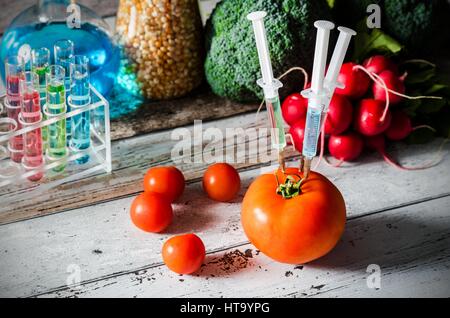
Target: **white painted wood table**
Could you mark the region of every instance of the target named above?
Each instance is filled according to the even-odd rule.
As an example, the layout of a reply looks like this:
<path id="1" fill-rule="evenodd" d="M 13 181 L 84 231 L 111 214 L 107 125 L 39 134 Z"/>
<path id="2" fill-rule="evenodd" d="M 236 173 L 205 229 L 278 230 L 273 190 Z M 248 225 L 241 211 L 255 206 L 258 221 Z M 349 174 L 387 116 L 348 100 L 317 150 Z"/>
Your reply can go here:
<path id="1" fill-rule="evenodd" d="M 322 165 L 318 169 L 337 185 L 345 197 L 348 217 L 345 233 L 337 246 L 330 254 L 309 264 L 294 266 L 273 262 L 249 244 L 240 224 L 240 202 L 251 180 L 260 174 L 265 164 L 253 163 L 254 155 L 243 156 L 244 162 L 237 165 L 244 184 L 239 198 L 228 204 L 211 202 L 203 193 L 199 181 L 207 164 L 180 164 L 189 183 L 179 203 L 174 206 L 176 216 L 172 225 L 164 234 L 146 234 L 132 225 L 129 216 L 129 207 L 134 196 L 140 191 L 143 174 L 151 166 L 170 164 L 170 151 L 176 142 L 170 138 L 172 131 L 163 131 L 113 142 L 113 173 L 108 176 L 100 176 L 61 186 L 56 195 L 44 194 L 40 205 L 18 202 L 13 206 L 0 205 L 0 297 L 298 297 L 450 297 L 450 156 L 446 156 L 440 164 L 427 170 L 405 172 L 389 167 L 378 155 L 368 155 L 356 164 L 338 169 Z M 193 232 L 202 237 L 207 249 L 207 257 L 200 271 L 190 276 L 173 274 L 162 264 L 161 246 L 171 235 Z M 390 150 L 403 164 L 418 165 L 434 157 L 441 140 L 419 146 L 399 146 Z M 205 123 L 204 128 L 258 127 L 253 113 Z M 380 267 L 380 288 L 374 289 L 368 267 L 371 263 Z M 231 150 L 223 141 L 222 149 Z"/>
<path id="2" fill-rule="evenodd" d="M 0 225 L 0 297 L 106 297 L 110 296 L 131 297 L 287 297 L 396 297 L 401 296 L 450 297 L 450 156 L 446 156 L 440 164 L 427 170 L 405 172 L 394 169 L 383 162 L 379 156 L 373 154 L 365 157 L 357 164 L 338 169 L 323 165 L 318 169 L 333 181 L 343 193 L 346 201 L 348 217 L 345 233 L 337 246 L 330 254 L 309 264 L 297 266 L 276 263 L 257 251 L 247 240 L 240 224 L 240 202 L 248 185 L 261 171 L 262 164 L 239 164 L 243 185 L 240 197 L 231 203 L 215 203 L 206 198 L 198 181 L 206 164 L 180 165 L 191 180 L 179 203 L 174 206 L 176 216 L 173 223 L 164 234 L 152 234 L 144 233 L 132 225 L 129 216 L 129 207 L 134 194 L 66 211 L 63 203 L 49 215 L 44 214 Z M 166 158 L 175 142 L 170 137 L 171 131 L 165 131 L 113 142 L 114 170 L 121 170 L 131 166 L 137 177 L 130 172 L 128 178 L 115 171 L 105 183 L 100 176 L 91 180 L 91 188 L 103 187 L 106 192 L 110 184 L 129 182 L 139 189 L 141 177 L 150 165 L 171 164 Z M 204 240 L 207 250 L 207 257 L 200 271 L 190 276 L 180 276 L 169 271 L 162 263 L 160 250 L 164 241 L 173 234 L 195 232 Z M 390 150 L 403 164 L 416 165 L 425 162 L 435 153 L 441 141 L 437 140 L 433 143 L 419 146 L 399 146 Z M 254 127 L 254 113 L 205 123 L 204 127 Z M 381 270 L 380 289 L 369 288 L 367 268 L 371 264 L 377 264 Z M 131 151 L 135 160 L 120 159 Z"/>

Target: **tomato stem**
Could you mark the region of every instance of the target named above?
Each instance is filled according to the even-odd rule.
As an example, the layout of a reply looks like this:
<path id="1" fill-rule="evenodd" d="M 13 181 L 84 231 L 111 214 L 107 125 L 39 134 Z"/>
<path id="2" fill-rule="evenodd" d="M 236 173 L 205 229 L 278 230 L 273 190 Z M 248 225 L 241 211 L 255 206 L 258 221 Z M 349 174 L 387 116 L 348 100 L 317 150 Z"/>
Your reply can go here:
<path id="1" fill-rule="evenodd" d="M 278 181 L 278 176 L 275 174 L 278 186 L 276 190 L 277 195 L 281 195 L 286 199 L 290 199 L 301 194 L 301 186 L 304 179 L 300 178 L 300 176 L 296 175 L 299 179 L 297 182 L 296 180 L 292 175 L 288 175 L 284 183 L 280 184 L 279 179 Z"/>

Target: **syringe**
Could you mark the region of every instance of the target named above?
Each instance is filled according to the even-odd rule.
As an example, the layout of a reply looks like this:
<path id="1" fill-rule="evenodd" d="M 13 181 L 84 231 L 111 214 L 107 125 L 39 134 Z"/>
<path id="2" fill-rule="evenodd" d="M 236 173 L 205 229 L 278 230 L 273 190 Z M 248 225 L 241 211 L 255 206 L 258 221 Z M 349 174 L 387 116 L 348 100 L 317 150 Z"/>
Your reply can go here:
<path id="1" fill-rule="evenodd" d="M 351 36 L 357 34 L 353 30 L 343 27 L 339 27 L 340 34 L 325 78 L 324 78 L 330 30 L 334 28 L 334 24 L 328 21 L 316 21 L 314 25 L 318 29 L 317 34 L 312 78 L 311 89 L 303 90 L 302 95 L 308 99 L 308 106 L 304 140 L 303 145 L 301 166 L 304 173 L 304 177 L 307 178 L 310 172 L 312 159 L 316 156 L 318 140 L 322 125 L 322 121 L 327 111 L 335 89 L 338 85 L 337 80 L 350 40 Z"/>
<path id="2" fill-rule="evenodd" d="M 268 112 L 269 120 L 271 127 L 272 147 L 278 151 L 278 160 L 283 172 L 285 167 L 284 160 L 284 150 L 286 146 L 286 141 L 279 97 L 278 93 L 278 89 L 282 87 L 282 83 L 278 80 L 274 78 L 267 41 L 266 32 L 263 21 L 267 14 L 265 11 L 256 11 L 247 15 L 247 18 L 252 22 L 258 54 L 262 76 L 262 78 L 257 80 L 257 84 L 263 88 L 266 106 Z"/>

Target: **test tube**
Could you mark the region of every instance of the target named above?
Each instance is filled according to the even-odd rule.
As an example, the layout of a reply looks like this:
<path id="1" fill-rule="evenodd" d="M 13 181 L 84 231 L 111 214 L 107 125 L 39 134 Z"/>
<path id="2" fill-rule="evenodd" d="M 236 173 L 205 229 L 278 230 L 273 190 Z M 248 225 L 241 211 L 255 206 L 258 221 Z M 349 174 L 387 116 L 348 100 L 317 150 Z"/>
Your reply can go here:
<path id="1" fill-rule="evenodd" d="M 19 80 L 23 73 L 24 65 L 24 60 L 19 56 L 10 56 L 5 60 L 6 86 L 6 92 L 5 105 L 7 116 L 17 124 L 17 129 L 21 129 L 18 118 L 21 108 L 20 103 L 19 84 Z M 8 149 L 10 153 L 10 157 L 12 161 L 19 163 L 21 162 L 23 155 L 23 136 L 19 135 L 11 138 L 8 144 Z"/>
<path id="2" fill-rule="evenodd" d="M 70 40 L 65 39 L 55 42 L 54 47 L 54 51 L 55 65 L 58 65 L 64 68 L 65 73 L 65 77 L 64 82 L 66 92 L 69 92 L 71 79 L 70 78 L 70 64 L 73 63 L 74 55 L 74 43 Z M 71 133 L 71 118 L 66 118 L 66 125 L 67 145 L 71 144 L 70 143 Z M 66 99 L 67 112 L 71 111 Z"/>
<path id="3" fill-rule="evenodd" d="M 66 92 L 64 83 L 65 79 L 65 71 L 62 66 L 52 65 L 46 74 L 46 97 L 47 101 L 44 108 L 44 112 L 48 119 L 60 116 L 66 113 Z M 67 156 L 66 139 L 66 119 L 61 119 L 55 123 L 48 125 L 48 145 L 47 156 L 51 161 L 62 160 Z M 59 172 L 64 171 L 66 164 L 62 163 L 53 169 L 54 171 Z"/>
<path id="4" fill-rule="evenodd" d="M 39 83 L 38 84 L 38 88 L 40 96 L 40 104 L 41 110 L 43 114 L 43 120 L 47 119 L 46 118 L 43 109 L 46 102 L 46 74 L 50 65 L 50 51 L 46 48 L 39 48 L 41 49 L 32 50 L 31 58 L 32 62 L 32 71 L 37 74 Z M 45 149 L 48 137 L 47 127 L 43 127 L 42 129 L 43 149 Z"/>
<path id="5" fill-rule="evenodd" d="M 90 85 L 89 57 L 80 55 L 74 57 L 74 60 L 70 67 L 71 77 L 71 82 L 70 91 L 68 99 L 71 110 L 75 110 L 90 105 Z M 90 146 L 90 111 L 88 110 L 72 117 L 71 130 L 72 128 L 72 136 L 70 145 L 72 150 L 76 152 L 88 150 Z M 85 164 L 89 159 L 90 156 L 86 155 L 76 160 L 77 164 Z"/>
<path id="6" fill-rule="evenodd" d="M 39 76 L 33 72 L 25 72 L 19 83 L 21 106 L 21 112 L 19 116 L 19 121 L 23 128 L 39 122 L 42 120 L 42 116 L 40 103 L 39 82 Z M 41 167 L 44 163 L 42 145 L 42 132 L 41 128 L 37 128 L 24 134 L 24 155 L 22 161 L 23 168 L 28 171 Z M 39 181 L 43 176 L 43 172 L 38 172 L 28 177 L 29 181 Z"/>

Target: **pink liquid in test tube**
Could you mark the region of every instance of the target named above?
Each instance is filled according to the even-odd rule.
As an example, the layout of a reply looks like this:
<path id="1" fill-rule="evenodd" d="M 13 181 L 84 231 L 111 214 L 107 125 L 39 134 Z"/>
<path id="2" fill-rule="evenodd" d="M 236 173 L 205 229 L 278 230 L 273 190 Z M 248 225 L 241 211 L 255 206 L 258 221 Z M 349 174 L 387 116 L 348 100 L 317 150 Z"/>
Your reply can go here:
<path id="1" fill-rule="evenodd" d="M 40 104 L 39 81 L 37 74 L 30 72 L 25 72 L 22 79 L 20 80 L 21 106 L 21 113 L 19 117 L 19 121 L 23 127 L 25 127 L 39 122 L 42 120 L 42 116 Z M 37 128 L 23 135 L 24 153 L 22 163 L 26 170 L 30 170 L 42 167 L 44 163 L 43 152 L 42 132 L 41 128 Z M 42 171 L 37 173 L 27 178 L 32 181 L 39 181 L 43 176 Z"/>
<path id="2" fill-rule="evenodd" d="M 7 116 L 17 122 L 17 129 L 21 129 L 21 127 L 18 118 L 21 111 L 19 89 L 19 79 L 22 74 L 24 66 L 23 61 L 19 56 L 12 56 L 7 58 L 5 63 L 6 75 L 6 92 L 5 105 Z M 16 136 L 10 139 L 8 147 L 9 149 L 11 160 L 20 164 L 23 156 L 23 136 Z"/>

